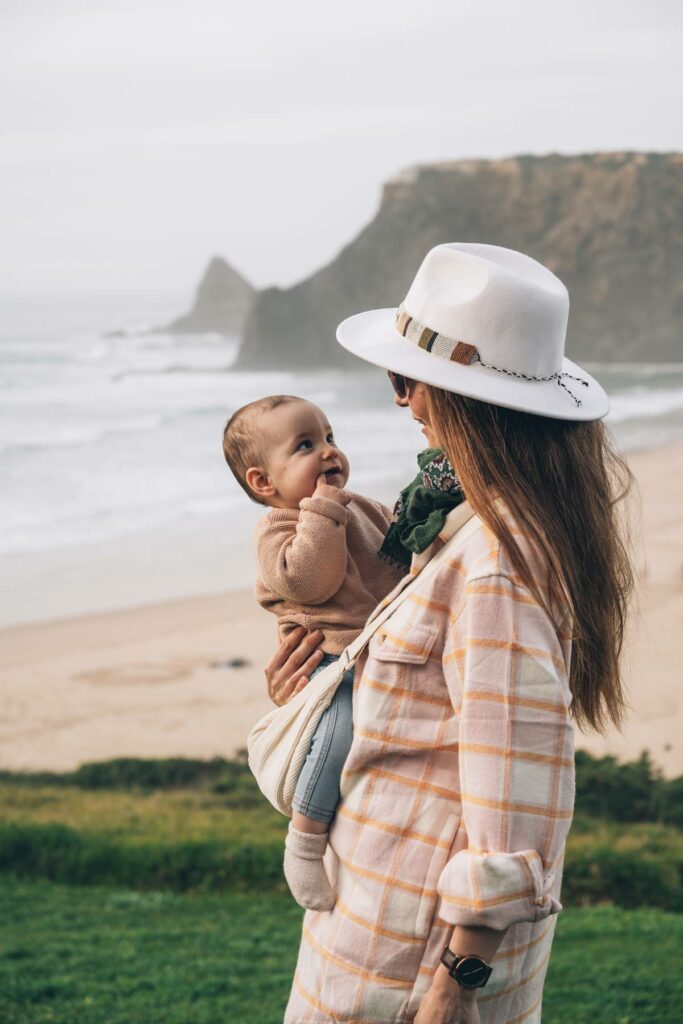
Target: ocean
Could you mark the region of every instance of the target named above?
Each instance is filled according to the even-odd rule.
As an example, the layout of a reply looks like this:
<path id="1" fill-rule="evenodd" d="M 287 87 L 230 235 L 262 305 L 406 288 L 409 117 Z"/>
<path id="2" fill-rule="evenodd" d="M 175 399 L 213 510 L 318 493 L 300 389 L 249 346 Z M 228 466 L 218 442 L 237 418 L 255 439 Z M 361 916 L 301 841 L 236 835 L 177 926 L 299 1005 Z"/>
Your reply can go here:
<path id="1" fill-rule="evenodd" d="M 32 621 L 248 585 L 254 579 L 250 537 L 261 510 L 249 503 L 222 461 L 221 438 L 226 418 L 240 405 L 268 393 L 294 393 L 318 402 L 329 415 L 337 440 L 351 461 L 351 488 L 391 503 L 400 486 L 415 474 L 415 455 L 425 440 L 408 412 L 394 406 L 390 386 L 383 372 L 237 373 L 231 370 L 239 341 L 218 336 L 176 336 L 146 333 L 146 324 L 112 337 L 92 328 L 96 318 L 61 315 L 47 331 L 51 310 L 31 308 L 30 315 L 17 313 L 0 324 L 0 476 L 3 496 L 0 511 L 0 571 L 3 577 L 0 624 Z M 609 425 L 620 448 L 630 450 L 659 446 L 683 438 L 683 364 L 585 364 L 611 395 Z M 109 322 L 118 325 L 113 306 Z"/>

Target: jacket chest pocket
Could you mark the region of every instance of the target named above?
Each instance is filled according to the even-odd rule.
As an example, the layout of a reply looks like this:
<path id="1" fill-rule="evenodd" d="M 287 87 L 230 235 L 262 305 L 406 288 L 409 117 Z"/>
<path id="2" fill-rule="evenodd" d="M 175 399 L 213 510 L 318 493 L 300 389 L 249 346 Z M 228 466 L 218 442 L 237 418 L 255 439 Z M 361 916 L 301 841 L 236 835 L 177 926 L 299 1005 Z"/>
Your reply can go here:
<path id="1" fill-rule="evenodd" d="M 408 665 L 424 665 L 429 658 L 438 636 L 438 630 L 434 627 L 422 624 L 410 624 L 407 628 L 398 623 L 394 624 L 390 618 L 370 640 L 368 651 L 370 658 L 385 663 L 393 662 Z"/>
<path id="2" fill-rule="evenodd" d="M 423 741 L 435 739 L 443 714 L 441 697 L 447 697 L 439 657 L 439 630 L 430 624 L 408 622 L 396 623 L 390 619 L 378 630 L 369 643 L 368 656 L 360 687 L 363 692 L 363 708 L 360 715 L 373 724 L 370 728 L 378 731 L 387 730 L 397 739 L 407 739 L 412 735 L 414 723 L 418 726 L 418 735 Z"/>

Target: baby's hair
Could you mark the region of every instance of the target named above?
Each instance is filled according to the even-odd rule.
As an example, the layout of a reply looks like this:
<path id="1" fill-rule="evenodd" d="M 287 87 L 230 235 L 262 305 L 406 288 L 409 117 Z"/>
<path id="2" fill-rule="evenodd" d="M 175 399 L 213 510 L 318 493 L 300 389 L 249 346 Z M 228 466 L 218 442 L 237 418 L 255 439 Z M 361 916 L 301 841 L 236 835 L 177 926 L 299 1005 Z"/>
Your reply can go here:
<path id="1" fill-rule="evenodd" d="M 223 432 L 223 451 L 226 461 L 236 480 L 251 499 L 256 503 L 265 504 L 251 489 L 246 482 L 246 473 L 249 468 L 260 463 L 264 456 L 261 446 L 261 436 L 258 422 L 264 413 L 271 411 L 286 403 L 303 401 L 303 399 L 288 395 L 273 395 L 252 402 L 238 409 L 229 419 Z"/>

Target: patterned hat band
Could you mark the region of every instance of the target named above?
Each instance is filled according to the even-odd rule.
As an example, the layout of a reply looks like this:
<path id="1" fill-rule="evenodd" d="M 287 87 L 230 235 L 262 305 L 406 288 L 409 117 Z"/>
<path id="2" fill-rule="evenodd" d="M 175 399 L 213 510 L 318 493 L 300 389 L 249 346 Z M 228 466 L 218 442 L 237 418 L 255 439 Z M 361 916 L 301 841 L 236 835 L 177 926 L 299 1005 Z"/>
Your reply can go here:
<path id="1" fill-rule="evenodd" d="M 435 331 L 411 317 L 402 304 L 396 312 L 396 328 L 402 336 L 424 350 L 443 359 L 465 365 L 478 363 L 483 367 L 511 376 L 528 381 L 539 381 L 543 382 L 554 381 L 568 393 L 578 408 L 583 404 L 563 382 L 562 378 L 567 377 L 578 382 L 587 387 L 590 382 L 565 372 L 556 372 L 548 376 L 534 376 L 484 363 L 480 356 L 476 346 L 447 336 Z"/>

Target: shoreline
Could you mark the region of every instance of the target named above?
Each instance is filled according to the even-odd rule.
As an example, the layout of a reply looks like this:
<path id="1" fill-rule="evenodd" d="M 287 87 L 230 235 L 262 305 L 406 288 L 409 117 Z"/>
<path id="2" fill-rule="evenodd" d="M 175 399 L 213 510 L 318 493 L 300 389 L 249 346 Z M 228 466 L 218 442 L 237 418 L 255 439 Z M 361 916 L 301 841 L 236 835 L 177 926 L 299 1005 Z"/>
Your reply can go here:
<path id="1" fill-rule="evenodd" d="M 256 720 L 272 708 L 265 691 L 263 667 L 276 646 L 275 618 L 257 606 L 251 591 L 242 589 L 141 605 L 117 610 L 0 628 L 0 685 L 5 713 L 0 724 L 0 769 L 68 771 L 83 762 L 122 756 L 228 758 L 245 745 L 247 733 Z M 622 733 L 577 735 L 577 747 L 599 756 L 609 753 L 633 761 L 646 748 L 667 777 L 683 775 L 683 692 L 679 667 L 683 654 L 683 443 L 627 455 L 637 482 L 641 507 L 636 559 L 639 611 L 631 616 L 624 659 L 625 676 L 632 712 Z M 189 551 L 174 552 L 173 568 Z M 235 659 L 248 663 L 240 667 L 227 667 Z"/>
<path id="2" fill-rule="evenodd" d="M 239 516 L 239 530 L 230 532 L 230 515 L 223 511 L 190 516 L 105 540 L 86 541 L 80 545 L 21 554 L 5 553 L 0 555 L 0 576 L 5 584 L 0 593 L 0 631 L 100 614 L 111 614 L 179 601 L 250 590 L 256 575 L 256 562 L 251 539 L 257 522 L 264 514 L 263 507 L 244 501 L 231 514 Z M 399 481 L 388 477 L 376 483 L 371 496 L 390 505 L 400 488 Z"/>

